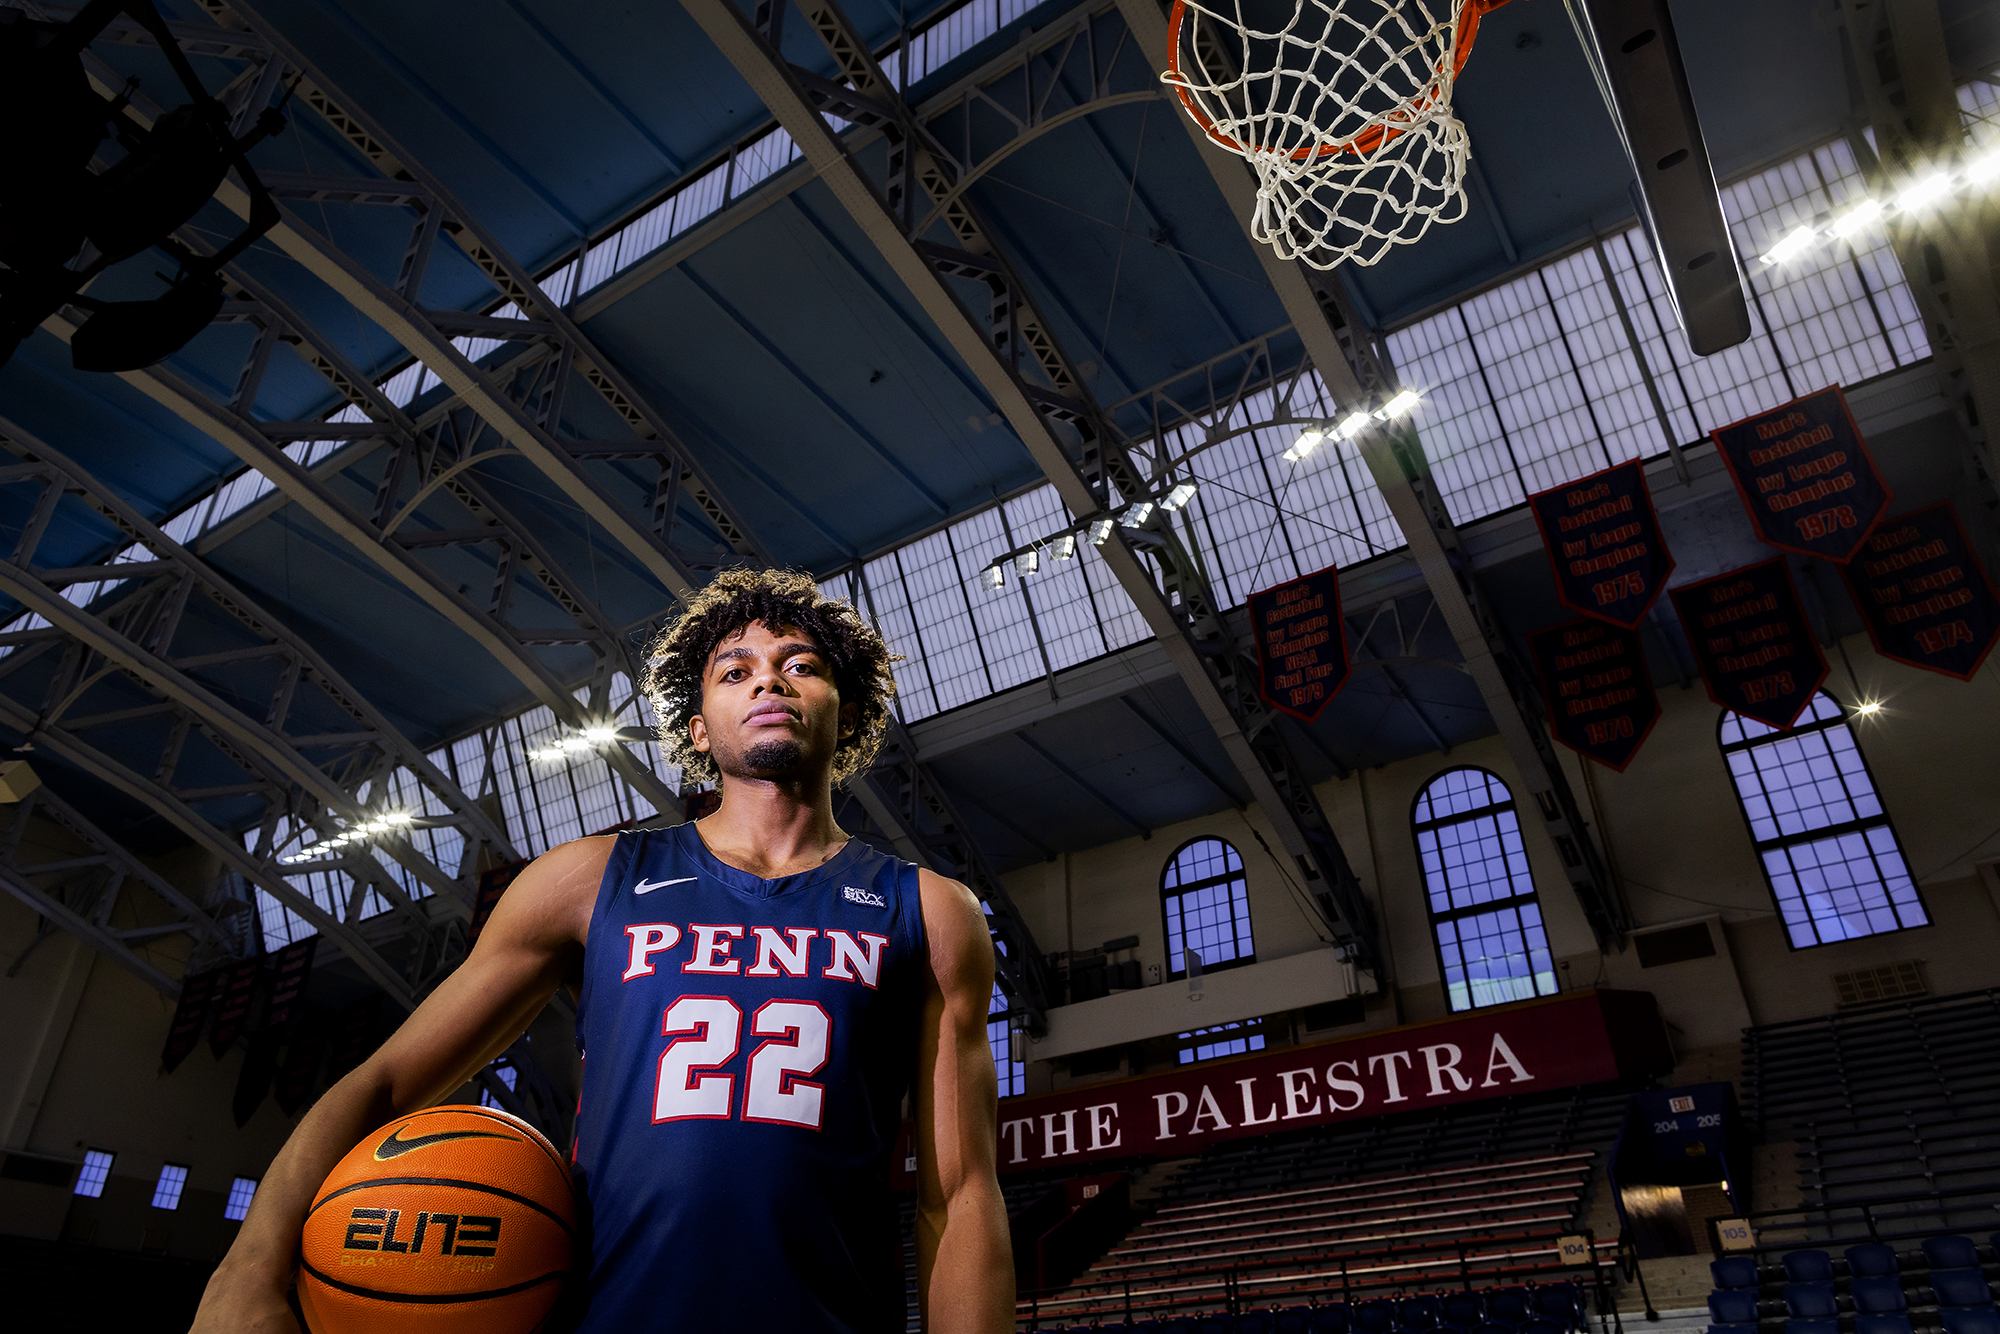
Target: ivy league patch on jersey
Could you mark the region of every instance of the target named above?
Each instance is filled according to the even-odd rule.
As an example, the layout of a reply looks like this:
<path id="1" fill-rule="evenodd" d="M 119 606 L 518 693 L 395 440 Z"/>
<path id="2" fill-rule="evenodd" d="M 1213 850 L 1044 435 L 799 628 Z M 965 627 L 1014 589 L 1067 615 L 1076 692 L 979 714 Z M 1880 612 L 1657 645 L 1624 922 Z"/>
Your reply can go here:
<path id="1" fill-rule="evenodd" d="M 903 1099 L 914 1072 L 925 944 L 915 868 L 852 840 L 829 861 L 803 874 L 766 881 L 719 862 L 691 825 L 619 835 L 591 920 L 575 1031 L 585 1059 L 573 1160 L 587 1219 L 591 1267 L 582 1334 L 708 1334 L 718 1327 L 783 1329 L 790 1334 L 874 1334 L 902 1328 L 906 1295 L 888 1171 Z"/>

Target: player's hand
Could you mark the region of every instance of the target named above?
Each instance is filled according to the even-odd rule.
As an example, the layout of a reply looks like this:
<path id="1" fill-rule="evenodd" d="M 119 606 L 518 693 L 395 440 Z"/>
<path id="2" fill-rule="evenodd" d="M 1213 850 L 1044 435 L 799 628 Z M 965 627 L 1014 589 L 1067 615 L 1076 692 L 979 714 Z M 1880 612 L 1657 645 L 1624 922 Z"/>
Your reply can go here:
<path id="1" fill-rule="evenodd" d="M 226 1262 L 214 1272 L 205 1290 L 189 1334 L 303 1334 L 300 1323 L 286 1297 L 286 1282 L 248 1273 Z"/>

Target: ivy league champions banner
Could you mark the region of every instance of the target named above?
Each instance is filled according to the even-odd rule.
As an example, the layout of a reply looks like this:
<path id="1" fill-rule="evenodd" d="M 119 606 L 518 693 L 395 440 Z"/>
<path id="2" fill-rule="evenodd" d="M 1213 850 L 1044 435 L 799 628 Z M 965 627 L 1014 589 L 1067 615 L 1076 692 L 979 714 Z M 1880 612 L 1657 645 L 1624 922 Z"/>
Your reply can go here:
<path id="1" fill-rule="evenodd" d="M 1672 597 L 1711 699 L 1717 704 L 1778 729 L 1789 728 L 1814 695 L 1829 670 L 1801 608 L 1785 558 L 1780 557 L 1671 591 Z"/>
<path id="2" fill-rule="evenodd" d="M 1627 767 L 1659 717 L 1660 709 L 1637 634 L 1633 630 L 1586 618 L 1534 633 L 1529 642 L 1537 663 L 1556 739 L 1583 755 L 1620 772 Z"/>
<path id="3" fill-rule="evenodd" d="M 1311 724 L 1349 677 L 1350 667 L 1340 606 L 1337 566 L 1249 595 L 1248 608 L 1258 653 L 1260 696 L 1273 707 Z"/>
<path id="4" fill-rule="evenodd" d="M 1885 522 L 1863 547 L 1860 556 L 1843 569 L 1851 592 L 1878 653 L 1897 661 L 1969 681 L 2000 637 L 2000 599 L 1948 502 L 1941 502 Z"/>
<path id="5" fill-rule="evenodd" d="M 1641 463 L 1633 461 L 1528 497 L 1555 575 L 1559 600 L 1571 610 L 1630 629 L 1636 628 L 1665 587 L 1675 563 L 1663 540 Z"/>
<path id="6" fill-rule="evenodd" d="M 1886 512 L 1893 496 L 1876 468 L 1839 388 L 1832 387 L 1711 432 L 1762 541 L 1781 550 L 1847 563 Z"/>
<path id="7" fill-rule="evenodd" d="M 1674 1057 L 1650 992 L 1592 990 L 1485 1011 L 1476 1015 L 1366 1033 L 1357 1037 L 1210 1062 L 1181 1070 L 1002 1101 L 998 1170 L 1005 1173 L 1144 1155 L 1183 1158 L 1219 1142 L 1435 1106 L 1669 1072 Z M 892 1184 L 905 1189 L 915 1182 L 908 1122 L 893 1163 Z"/>

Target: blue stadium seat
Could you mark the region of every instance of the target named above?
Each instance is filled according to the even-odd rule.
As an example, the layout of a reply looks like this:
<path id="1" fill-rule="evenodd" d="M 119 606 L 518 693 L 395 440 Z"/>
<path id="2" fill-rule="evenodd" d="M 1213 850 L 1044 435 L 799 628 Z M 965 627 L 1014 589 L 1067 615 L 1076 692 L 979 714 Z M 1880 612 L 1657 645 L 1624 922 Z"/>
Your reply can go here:
<path id="1" fill-rule="evenodd" d="M 1308 1307 L 1294 1306 L 1280 1311 L 1276 1314 L 1275 1324 L 1277 1334 L 1313 1334 L 1312 1310 Z"/>
<path id="2" fill-rule="evenodd" d="M 1992 1304 L 1992 1294 L 1983 1274 L 1978 1268 L 1948 1269 L 1934 1268 L 1929 1276 L 1939 1307 L 1964 1307 L 1987 1306 Z"/>
<path id="3" fill-rule="evenodd" d="M 1850 1279 L 1849 1292 L 1853 1298 L 1857 1312 L 1876 1313 L 1902 1312 L 1908 1308 L 1900 1277 L 1862 1275 Z"/>
<path id="4" fill-rule="evenodd" d="M 1712 1322 L 1706 1328 L 1708 1334 L 1760 1334 L 1760 1326 L 1757 1322 L 1741 1323 Z"/>
<path id="5" fill-rule="evenodd" d="M 1492 1321 L 1518 1326 L 1534 1316 L 1533 1299 L 1526 1288 L 1517 1286 L 1488 1289 L 1486 1306 L 1489 1317 Z"/>
<path id="6" fill-rule="evenodd" d="M 1788 1315 L 1794 1319 L 1830 1319 L 1837 1316 L 1838 1308 L 1832 1282 L 1797 1281 L 1784 1284 L 1783 1295 Z"/>
<path id="7" fill-rule="evenodd" d="M 1872 1313 L 1862 1312 L 1855 1316 L 1855 1334 L 1913 1334 L 1910 1317 L 1906 1312 L 1884 1313 Z"/>
<path id="8" fill-rule="evenodd" d="M 1934 1270 L 1976 1269 L 1980 1263 L 1974 1243 L 1969 1238 L 1953 1235 L 1940 1235 L 1925 1238 L 1921 1244 L 1929 1267 Z"/>
<path id="9" fill-rule="evenodd" d="M 1199 1334 L 1198 1322 L 1192 1318 L 1181 1317 L 1169 1319 L 1161 1323 L 1161 1334 Z"/>
<path id="10" fill-rule="evenodd" d="M 1565 1331 L 1572 1331 L 1581 1327 L 1586 1317 L 1582 1288 L 1572 1282 L 1553 1282 L 1533 1288 L 1533 1296 L 1539 1316 L 1556 1323 Z"/>
<path id="11" fill-rule="evenodd" d="M 1487 1322 L 1474 1327 L 1471 1334 L 1515 1334 L 1516 1326 L 1495 1322 Z"/>
<path id="12" fill-rule="evenodd" d="M 1356 1303 L 1352 1309 L 1350 1328 L 1360 1334 L 1387 1334 L 1395 1326 L 1395 1304 L 1392 1300 L 1379 1298 Z"/>
<path id="13" fill-rule="evenodd" d="M 1566 1334 L 1566 1327 L 1554 1321 L 1538 1317 L 1524 1322 L 1519 1328 L 1521 1334 Z"/>
<path id="14" fill-rule="evenodd" d="M 1788 1279 L 1793 1282 L 1833 1282 L 1834 1276 L 1830 1257 L 1825 1251 L 1817 1249 L 1806 1249 L 1788 1253 L 1781 1258 Z"/>
<path id="15" fill-rule="evenodd" d="M 1435 1295 L 1420 1294 L 1402 1299 L 1397 1305 L 1397 1326 L 1408 1334 L 1431 1334 L 1442 1322 L 1441 1303 Z"/>
<path id="16" fill-rule="evenodd" d="M 1329 1302 L 1313 1308 L 1313 1321 L 1316 1334 L 1348 1334 L 1353 1324 L 1351 1306 L 1345 1302 Z"/>
<path id="17" fill-rule="evenodd" d="M 1712 1261 L 1710 1267 L 1714 1286 L 1719 1289 L 1756 1289 L 1759 1284 L 1758 1268 L 1754 1257 L 1745 1255 L 1731 1255 Z"/>
<path id="18" fill-rule="evenodd" d="M 1485 1307 L 1481 1294 L 1475 1291 L 1456 1291 L 1443 1294 L 1440 1301 L 1443 1323 L 1456 1330 L 1469 1331 L 1485 1321 Z"/>
<path id="19" fill-rule="evenodd" d="M 1264 1311 L 1252 1311 L 1237 1315 L 1235 1328 L 1238 1334 L 1273 1334 L 1273 1323 L 1271 1313 Z"/>
<path id="20" fill-rule="evenodd" d="M 1992 1306 L 1963 1308 L 1942 1308 L 1940 1312 L 1946 1334 L 2000 1334 L 2000 1314 Z"/>
<path id="21" fill-rule="evenodd" d="M 1235 1334 L 1234 1321 L 1227 1314 L 1210 1314 L 1202 1317 L 1199 1322 L 1199 1334 Z"/>
<path id="22" fill-rule="evenodd" d="M 1847 1249 L 1844 1254 L 1852 1277 L 1893 1277 L 1899 1274 L 1900 1268 L 1896 1253 L 1892 1247 L 1882 1243 L 1865 1243 Z"/>
<path id="23" fill-rule="evenodd" d="M 1162 1327 L 1160 1322 L 1148 1319 L 1134 1322 L 1130 1327 L 1129 1334 L 1162 1334 Z"/>
<path id="24" fill-rule="evenodd" d="M 1756 1324 L 1759 1315 L 1755 1291 L 1717 1290 L 1708 1295 L 1707 1302 L 1714 1324 Z"/>
<path id="25" fill-rule="evenodd" d="M 1824 1318 L 1788 1318 L 1785 1322 L 1785 1334 L 1839 1334 L 1839 1323 L 1837 1319 L 1830 1317 Z"/>

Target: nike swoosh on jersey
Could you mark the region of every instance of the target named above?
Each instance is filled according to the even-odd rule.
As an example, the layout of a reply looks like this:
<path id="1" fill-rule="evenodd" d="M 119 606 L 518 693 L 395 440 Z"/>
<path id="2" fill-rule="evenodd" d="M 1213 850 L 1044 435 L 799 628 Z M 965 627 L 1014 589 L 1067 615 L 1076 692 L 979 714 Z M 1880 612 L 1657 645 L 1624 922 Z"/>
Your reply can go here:
<path id="1" fill-rule="evenodd" d="M 373 1156 L 376 1161 L 384 1161 L 418 1149 L 449 1141 L 467 1138 L 519 1138 L 502 1133 L 471 1131 L 445 1131 L 408 1139 L 399 1138 L 401 1126 L 397 1128 L 374 1149 Z"/>
<path id="2" fill-rule="evenodd" d="M 657 889 L 671 886 L 692 881 L 699 877 L 691 876 L 655 882 L 642 879 L 633 886 L 633 894 L 645 894 Z"/>

